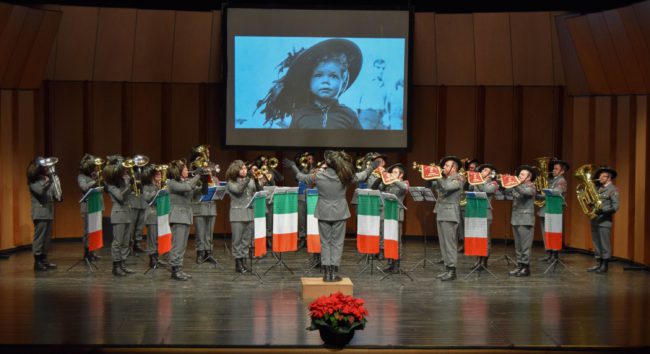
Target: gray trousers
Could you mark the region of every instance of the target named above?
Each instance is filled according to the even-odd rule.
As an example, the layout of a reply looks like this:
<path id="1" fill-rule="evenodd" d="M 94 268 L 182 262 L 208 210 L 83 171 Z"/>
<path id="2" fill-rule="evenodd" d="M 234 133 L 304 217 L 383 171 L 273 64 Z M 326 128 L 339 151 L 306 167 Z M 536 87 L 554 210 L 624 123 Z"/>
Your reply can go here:
<path id="1" fill-rule="evenodd" d="M 514 237 L 516 257 L 517 263 L 526 264 L 530 264 L 530 258 L 532 245 L 534 234 L 534 230 L 532 225 L 512 225 Z"/>
<path id="2" fill-rule="evenodd" d="M 445 266 L 450 267 L 455 267 L 457 262 L 457 251 L 458 247 L 457 238 L 457 229 L 459 224 L 457 222 L 449 221 L 437 221 L 437 226 L 439 237 L 440 247 L 442 256 Z"/>
<path id="3" fill-rule="evenodd" d="M 147 254 L 152 255 L 158 252 L 158 243 L 157 224 L 150 224 L 148 225 L 147 226 Z"/>
<path id="4" fill-rule="evenodd" d="M 129 250 L 130 233 L 129 232 L 131 224 L 125 223 L 121 223 L 119 224 L 112 224 L 113 239 L 111 245 L 111 255 L 113 262 L 116 262 L 126 260 Z"/>
<path id="5" fill-rule="evenodd" d="M 183 224 L 175 223 L 170 225 L 171 226 L 172 240 L 172 247 L 170 253 L 170 262 L 171 266 L 178 267 L 182 267 L 183 263 L 184 255 L 186 250 L 189 233 L 189 224 Z"/>
<path id="6" fill-rule="evenodd" d="M 611 226 L 601 226 L 597 224 L 592 223 L 591 226 L 593 246 L 594 246 L 594 253 L 596 258 L 604 259 L 606 260 L 611 258 Z"/>
<path id="7" fill-rule="evenodd" d="M 249 256 L 249 252 L 253 230 L 253 224 L 252 220 L 247 222 L 231 222 L 232 240 L 232 251 L 234 259 L 245 258 Z"/>
<path id="8" fill-rule="evenodd" d="M 132 220 L 131 222 L 132 226 L 131 231 L 131 240 L 140 241 L 142 240 L 143 231 L 145 226 L 145 209 L 138 209 L 132 208 L 131 211 Z"/>
<path id="9" fill-rule="evenodd" d="M 321 243 L 321 264 L 324 266 L 340 266 L 341 258 L 343 250 L 343 246 L 345 237 L 346 224 L 346 220 L 330 221 L 318 220 L 318 224 Z"/>
<path id="10" fill-rule="evenodd" d="M 306 237 L 307 231 L 307 205 L 306 201 L 298 199 L 298 234 L 299 238 L 303 239 Z"/>
<path id="11" fill-rule="evenodd" d="M 217 216 L 211 216 L 204 215 L 200 216 L 195 216 L 194 221 L 196 232 L 196 251 L 212 251 L 213 247 L 213 233 L 216 217 Z"/>
<path id="12" fill-rule="evenodd" d="M 32 251 L 34 255 L 46 255 L 48 251 L 51 239 L 52 229 L 52 220 L 33 220 L 34 228 L 34 237 L 32 245 Z"/>

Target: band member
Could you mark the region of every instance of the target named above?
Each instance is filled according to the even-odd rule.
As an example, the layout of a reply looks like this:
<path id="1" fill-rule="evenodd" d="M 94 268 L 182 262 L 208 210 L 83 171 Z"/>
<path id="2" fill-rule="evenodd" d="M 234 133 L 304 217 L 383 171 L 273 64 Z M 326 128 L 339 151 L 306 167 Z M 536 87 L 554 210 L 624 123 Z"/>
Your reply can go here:
<path id="1" fill-rule="evenodd" d="M 458 243 L 459 241 L 458 251 L 460 254 L 464 252 L 464 234 L 465 229 L 464 227 L 465 209 L 466 205 L 461 205 L 460 210 L 460 220 L 458 230 Z M 480 163 L 477 157 L 469 160 L 465 159 L 460 162 L 466 161 L 463 168 L 466 171 L 465 174 L 470 171 L 474 172 Z M 463 186 L 463 191 L 468 191 L 470 186 L 465 176 L 463 175 L 465 182 Z"/>
<path id="2" fill-rule="evenodd" d="M 43 162 L 45 159 L 38 157 L 29 163 L 27 170 L 27 179 L 31 197 L 31 210 L 34 227 L 34 237 L 32 245 L 32 250 L 35 262 L 34 267 L 34 271 L 46 271 L 49 269 L 57 269 L 56 265 L 48 261 L 47 256 L 51 239 L 52 229 L 52 222 L 54 214 L 54 202 L 57 196 L 55 190 L 55 183 L 60 183 L 54 174 L 45 167 Z M 60 184 L 56 187 L 60 190 Z"/>
<path id="3" fill-rule="evenodd" d="M 141 193 L 137 195 L 134 193 L 128 195 L 128 203 L 131 209 L 132 216 L 130 230 L 131 230 L 130 239 L 131 245 L 132 243 L 133 254 L 138 253 L 145 253 L 145 250 L 141 249 L 140 242 L 142 241 L 145 224 L 145 211 L 147 208 L 147 204 Z M 142 175 L 141 167 L 135 167 L 134 173 L 137 183 L 137 188 L 141 188 L 141 173 Z"/>
<path id="4" fill-rule="evenodd" d="M 254 214 L 253 209 L 247 207 L 255 192 L 261 189 L 257 184 L 248 169 L 245 163 L 241 160 L 235 160 L 229 166 L 225 174 L 225 178 L 228 182 L 227 189 L 230 196 L 230 207 L 229 216 L 231 225 L 233 256 L 235 260 L 235 271 L 238 273 L 244 273 L 252 271 L 246 264 L 243 259 L 249 255 L 253 226 Z"/>
<path id="5" fill-rule="evenodd" d="M 387 168 L 387 172 L 391 174 L 391 178 L 392 183 L 386 184 L 382 181 L 379 186 L 379 190 L 385 193 L 389 193 L 395 195 L 402 204 L 403 204 L 409 185 L 404 179 L 406 176 L 406 170 L 401 163 L 396 163 Z M 384 270 L 384 272 L 389 272 L 398 273 L 400 269 L 400 263 L 402 252 L 402 232 L 404 217 L 404 209 L 400 207 L 398 214 L 398 246 L 400 259 L 396 260 L 390 259 L 388 261 L 388 265 Z M 384 218 L 383 211 L 382 213 L 382 219 Z M 382 241 L 383 239 L 383 231 L 382 233 Z"/>
<path id="6" fill-rule="evenodd" d="M 608 272 L 608 264 L 611 257 L 611 230 L 613 218 L 613 214 L 619 209 L 619 191 L 611 181 L 617 177 L 617 172 L 613 169 L 609 167 L 601 167 L 595 171 L 594 177 L 597 181 L 599 198 L 602 202 L 602 207 L 596 211 L 596 218 L 591 220 L 592 238 L 595 257 L 597 261 L 596 265 L 587 269 L 587 271 L 603 274 Z"/>
<path id="7" fill-rule="evenodd" d="M 362 172 L 355 174 L 351 157 L 343 151 L 335 151 L 327 150 L 324 155 L 326 166 L 324 170 L 309 174 L 301 173 L 294 162 L 287 159 L 283 161 L 284 165 L 289 168 L 295 173 L 298 180 L 307 183 L 314 183 L 318 190 L 318 201 L 313 215 L 318 220 L 319 232 L 321 239 L 321 260 L 324 271 L 323 281 L 332 282 L 343 280 L 337 275 L 342 253 L 345 234 L 346 220 L 351 216 L 346 199 L 346 192 L 347 186 L 360 180 L 365 179 L 372 169 L 379 164 L 372 165 Z"/>
<path id="8" fill-rule="evenodd" d="M 112 200 L 111 219 L 113 238 L 111 245 L 111 255 L 113 263 L 113 267 L 112 272 L 114 276 L 124 276 L 135 272 L 125 266 L 125 261 L 129 253 L 129 242 L 131 231 L 132 220 L 133 216 L 127 200 L 132 193 L 131 179 L 126 170 L 122 164 L 124 160 L 122 156 L 116 155 L 108 156 L 106 166 L 103 171 L 103 175 L 106 183 L 106 190 Z"/>
<path id="9" fill-rule="evenodd" d="M 482 257 L 478 257 L 477 261 L 474 266 L 474 268 L 478 267 L 481 265 L 487 269 L 491 243 L 490 234 L 490 229 L 493 218 L 492 207 L 491 202 L 493 197 L 498 189 L 498 183 L 492 179 L 495 174 L 496 176 L 496 168 L 491 164 L 483 164 L 475 168 L 475 171 L 480 173 L 484 181 L 482 184 L 476 185 L 470 185 L 468 190 L 476 192 L 485 192 L 487 196 L 488 200 L 487 220 L 488 226 L 487 240 L 488 256 Z"/>
<path id="10" fill-rule="evenodd" d="M 267 186 L 275 186 L 274 174 L 269 166 L 266 165 L 266 158 L 263 156 L 258 156 L 248 167 L 252 176 L 257 186 L 262 189 Z M 266 231 L 267 243 L 270 248 L 272 244 L 273 228 L 273 213 L 272 204 L 266 203 Z M 263 167 L 267 166 L 264 170 L 268 171 L 265 174 Z"/>
<path id="11" fill-rule="evenodd" d="M 570 167 L 566 161 L 560 160 L 551 160 L 550 164 L 552 167 L 552 178 L 548 184 L 548 189 L 552 190 L 554 195 L 561 196 L 564 201 L 567 190 L 567 182 L 564 175 Z M 538 215 L 540 219 L 540 224 L 541 232 L 545 245 L 546 243 L 545 226 L 545 206 L 543 206 L 538 210 Z M 551 262 L 559 257 L 559 251 L 546 250 L 546 257 L 542 258 L 541 261 Z M 537 198 L 543 200 L 545 197 L 542 191 L 538 191 Z M 562 206 L 566 206 L 565 200 Z"/>
<path id="12" fill-rule="evenodd" d="M 306 192 L 307 189 L 314 188 L 314 185 L 308 185 L 304 182 L 298 180 L 299 191 L 303 191 L 298 196 L 298 230 L 299 242 L 298 249 L 306 248 L 307 222 L 307 215 Z M 313 153 L 309 152 L 296 154 L 295 161 L 301 173 L 309 175 L 315 167 L 315 162 Z M 316 254 L 316 256 L 320 257 Z"/>
<path id="13" fill-rule="evenodd" d="M 455 156 L 447 156 L 440 161 L 440 165 L 443 166 L 443 178 L 434 181 L 432 188 L 437 190 L 438 198 L 434 211 L 437 215 L 437 225 L 439 236 L 441 252 L 446 271 L 435 276 L 443 281 L 447 281 L 456 279 L 457 248 L 457 230 L 460 220 L 460 201 L 464 180 L 458 173 L 459 166 L 461 165 L 461 161 Z"/>
<path id="14" fill-rule="evenodd" d="M 161 171 L 152 165 L 148 165 L 143 168 L 142 177 L 143 188 L 142 193 L 144 199 L 148 206 L 145 212 L 145 223 L 147 227 L 147 247 L 146 251 L 149 257 L 149 267 L 153 269 L 158 268 L 159 264 L 165 265 L 165 263 L 159 260 L 158 247 L 157 209 L 155 203 L 151 204 L 156 196 L 161 187 L 162 174 Z"/>
<path id="15" fill-rule="evenodd" d="M 366 164 L 362 167 L 366 168 L 369 164 L 373 164 L 378 167 L 373 169 L 366 179 L 367 188 L 371 189 L 378 190 L 381 182 L 381 174 L 384 170 L 387 163 L 387 159 L 386 155 L 381 154 L 377 152 L 373 152 L 366 155 Z M 385 258 L 383 250 L 384 248 L 383 225 L 383 210 L 380 216 L 380 252 L 374 257 L 382 262 Z"/>
<path id="16" fill-rule="evenodd" d="M 516 253 L 517 267 L 513 270 L 508 275 L 520 277 L 530 275 L 530 258 L 531 250 L 534 234 L 534 224 L 535 220 L 534 213 L 534 199 L 536 194 L 536 190 L 533 182 L 536 177 L 536 170 L 527 165 L 521 165 L 516 169 L 516 174 L 521 184 L 508 190 L 513 195 L 513 200 L 511 221 L 514 237 Z"/>
<path id="17" fill-rule="evenodd" d="M 170 209 L 169 220 L 172 236 L 172 248 L 170 254 L 170 263 L 172 267 L 172 273 L 171 278 L 175 280 L 186 281 L 192 277 L 183 271 L 183 259 L 187 246 L 187 242 L 189 234 L 189 228 L 193 221 L 192 202 L 192 198 L 195 192 L 201 188 L 200 179 L 203 172 L 203 168 L 199 167 L 195 170 L 195 176 L 189 179 L 189 172 L 185 161 L 183 159 L 172 161 L 169 167 L 167 185 L 170 195 Z"/>
<path id="18" fill-rule="evenodd" d="M 83 196 L 92 188 L 99 187 L 97 184 L 97 174 L 95 161 L 96 157 L 86 153 L 82 158 L 80 162 L 80 172 L 77 178 L 77 181 Z M 84 224 L 84 233 L 82 237 L 82 241 L 84 249 L 84 259 L 90 262 L 96 261 L 98 258 L 95 254 L 95 252 L 89 252 L 88 230 L 87 201 L 85 200 L 80 203 L 81 214 Z M 101 198 L 102 208 L 103 210 L 103 198 Z"/>
<path id="19" fill-rule="evenodd" d="M 218 178 L 215 164 L 209 161 L 204 162 L 208 164 L 204 169 L 204 174 L 200 176 L 203 188 L 196 191 L 193 207 L 195 231 L 196 251 L 197 257 L 195 263 L 200 264 L 206 261 L 217 265 L 217 261 L 212 257 L 213 247 L 213 238 L 214 228 L 217 212 L 216 202 L 211 200 L 209 201 L 200 201 L 204 193 L 202 192 L 207 192 L 207 187 L 215 187 L 218 183 Z M 210 153 L 206 145 L 200 145 L 192 149 L 191 161 L 197 161 L 197 158 L 202 159 L 209 159 Z"/>

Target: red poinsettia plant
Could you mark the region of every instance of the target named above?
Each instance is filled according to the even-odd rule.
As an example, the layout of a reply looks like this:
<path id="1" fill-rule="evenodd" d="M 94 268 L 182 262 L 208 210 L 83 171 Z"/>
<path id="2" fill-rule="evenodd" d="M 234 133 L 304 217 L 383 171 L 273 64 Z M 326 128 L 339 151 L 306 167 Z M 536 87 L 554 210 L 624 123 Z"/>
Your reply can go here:
<path id="1" fill-rule="evenodd" d="M 367 321 L 366 318 L 368 312 L 364 306 L 364 300 L 359 298 L 342 294 L 341 291 L 327 296 L 321 296 L 309 305 L 310 316 L 312 321 L 309 330 L 315 330 L 321 327 L 329 327 L 331 331 L 339 333 L 350 333 L 350 331 L 364 328 Z"/>

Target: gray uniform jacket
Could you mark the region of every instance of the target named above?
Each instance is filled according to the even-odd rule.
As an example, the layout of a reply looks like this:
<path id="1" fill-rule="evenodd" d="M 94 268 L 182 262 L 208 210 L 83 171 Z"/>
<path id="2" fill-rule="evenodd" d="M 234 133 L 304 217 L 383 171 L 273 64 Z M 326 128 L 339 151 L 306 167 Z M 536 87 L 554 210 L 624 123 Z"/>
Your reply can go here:
<path id="1" fill-rule="evenodd" d="M 314 217 L 319 220 L 328 221 L 338 221 L 347 219 L 351 216 L 346 198 L 346 192 L 347 186 L 343 185 L 334 169 L 330 168 L 320 171 L 315 174 L 306 174 L 300 173 L 296 167 L 294 171 L 298 180 L 309 184 L 313 182 L 316 186 L 318 190 L 318 201 L 314 213 Z M 370 169 L 355 174 L 354 182 L 366 179 Z"/>
<path id="2" fill-rule="evenodd" d="M 403 205 L 405 197 L 408 189 L 408 184 L 403 181 L 397 181 L 393 183 L 388 185 L 381 183 L 379 187 L 380 190 L 385 193 L 389 193 L 395 195 Z M 404 209 L 400 207 L 399 210 L 398 221 L 404 221 Z"/>
<path id="3" fill-rule="evenodd" d="M 88 192 L 89 189 L 95 187 L 96 181 L 91 177 L 82 173 L 77 177 L 78 184 L 83 195 Z M 87 202 L 83 201 L 80 206 L 81 217 L 85 217 L 87 213 Z"/>
<path id="4" fill-rule="evenodd" d="M 131 221 L 131 208 L 127 202 L 128 196 L 132 193 L 131 188 L 128 184 L 120 189 L 120 187 L 113 185 L 107 184 L 107 191 L 112 200 L 111 217 L 111 223 L 115 224 L 130 223 Z"/>
<path id="5" fill-rule="evenodd" d="M 306 201 L 306 193 L 307 189 L 310 189 L 315 187 L 315 186 L 312 181 L 306 182 L 302 181 L 298 181 L 299 184 L 301 182 L 305 184 L 305 189 L 303 193 L 298 195 L 298 200 L 301 201 Z M 300 173 L 305 174 L 311 174 L 312 170 L 313 169 L 307 168 L 300 170 Z"/>
<path id="6" fill-rule="evenodd" d="M 140 196 L 135 196 L 135 194 L 130 194 L 127 199 L 129 206 L 133 209 L 146 209 L 147 205 L 142 194 L 138 195 Z"/>
<path id="7" fill-rule="evenodd" d="M 511 225 L 519 225 L 534 226 L 534 203 L 536 192 L 534 185 L 531 181 L 526 183 L 522 183 L 511 189 L 513 197 L 513 201 L 511 219 Z"/>
<path id="8" fill-rule="evenodd" d="M 148 184 L 143 187 L 142 194 L 144 200 L 147 204 L 152 202 L 155 196 L 159 189 L 156 185 L 152 184 Z M 149 206 L 145 210 L 145 225 L 153 225 L 157 224 L 157 217 L 156 204 L 154 203 L 153 205 Z"/>
<path id="9" fill-rule="evenodd" d="M 30 193 L 31 195 L 31 207 L 32 219 L 37 220 L 52 220 L 54 215 L 54 201 L 52 185 L 52 181 L 51 179 L 46 182 L 44 179 L 42 179 L 33 183 L 29 184 Z"/>
<path id="10" fill-rule="evenodd" d="M 254 213 L 252 208 L 246 208 L 255 193 L 258 190 L 254 180 L 249 177 L 238 177 L 236 181 L 228 181 L 227 186 L 227 190 L 230 196 L 230 206 L 229 217 L 231 222 L 245 222 L 252 221 L 254 217 Z"/>
<path id="11" fill-rule="evenodd" d="M 434 210 L 437 215 L 437 220 L 441 221 L 460 222 L 460 206 L 459 204 L 462 193 L 462 189 L 464 182 L 462 176 L 458 174 L 453 176 L 435 180 L 432 187 L 438 191 L 438 198 Z"/>
<path id="12" fill-rule="evenodd" d="M 493 181 L 488 177 L 483 184 L 470 186 L 470 191 L 484 192 L 487 194 L 488 202 L 487 219 L 491 221 L 493 218 L 493 207 L 491 206 L 491 202 L 494 195 L 498 189 L 498 183 L 495 181 Z"/>
<path id="13" fill-rule="evenodd" d="M 565 195 L 567 190 L 567 182 L 564 176 L 559 176 L 552 178 L 549 182 L 548 189 L 552 189 L 554 195 L 562 196 L 563 200 L 563 205 L 567 206 L 566 205 Z M 545 207 L 541 207 L 538 212 L 539 217 L 545 217 Z M 537 195 L 537 199 L 542 200 L 546 199 L 543 193 Z"/>
<path id="14" fill-rule="evenodd" d="M 602 206 L 601 213 L 597 215 L 597 217 L 592 220 L 592 224 L 596 224 L 602 227 L 611 227 L 613 218 L 613 214 L 618 210 L 620 206 L 619 193 L 617 188 L 611 183 L 606 186 L 602 186 L 598 188 L 598 193 L 600 198 L 602 202 Z"/>
<path id="15" fill-rule="evenodd" d="M 217 216 L 216 201 L 201 202 L 202 195 L 200 189 L 194 194 L 193 212 L 195 216 Z"/>
<path id="16" fill-rule="evenodd" d="M 178 181 L 174 179 L 170 179 L 167 181 L 167 185 L 170 195 L 170 207 L 169 224 L 182 224 L 191 225 L 193 221 L 192 198 L 195 191 L 199 188 L 197 185 L 200 180 L 200 175 L 197 175 L 185 181 Z"/>

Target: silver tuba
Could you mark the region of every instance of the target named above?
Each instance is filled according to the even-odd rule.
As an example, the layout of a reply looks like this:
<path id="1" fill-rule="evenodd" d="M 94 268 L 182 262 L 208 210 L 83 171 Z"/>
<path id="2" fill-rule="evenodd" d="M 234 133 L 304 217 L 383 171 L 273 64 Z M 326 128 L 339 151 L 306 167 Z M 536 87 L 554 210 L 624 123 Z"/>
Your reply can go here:
<path id="1" fill-rule="evenodd" d="M 54 195 L 54 199 L 58 202 L 61 202 L 63 199 L 61 184 L 60 180 L 55 170 L 55 166 L 58 162 L 58 157 L 49 157 L 47 158 L 39 158 L 37 162 L 41 166 L 46 168 L 50 177 L 52 181 L 52 186 Z"/>

